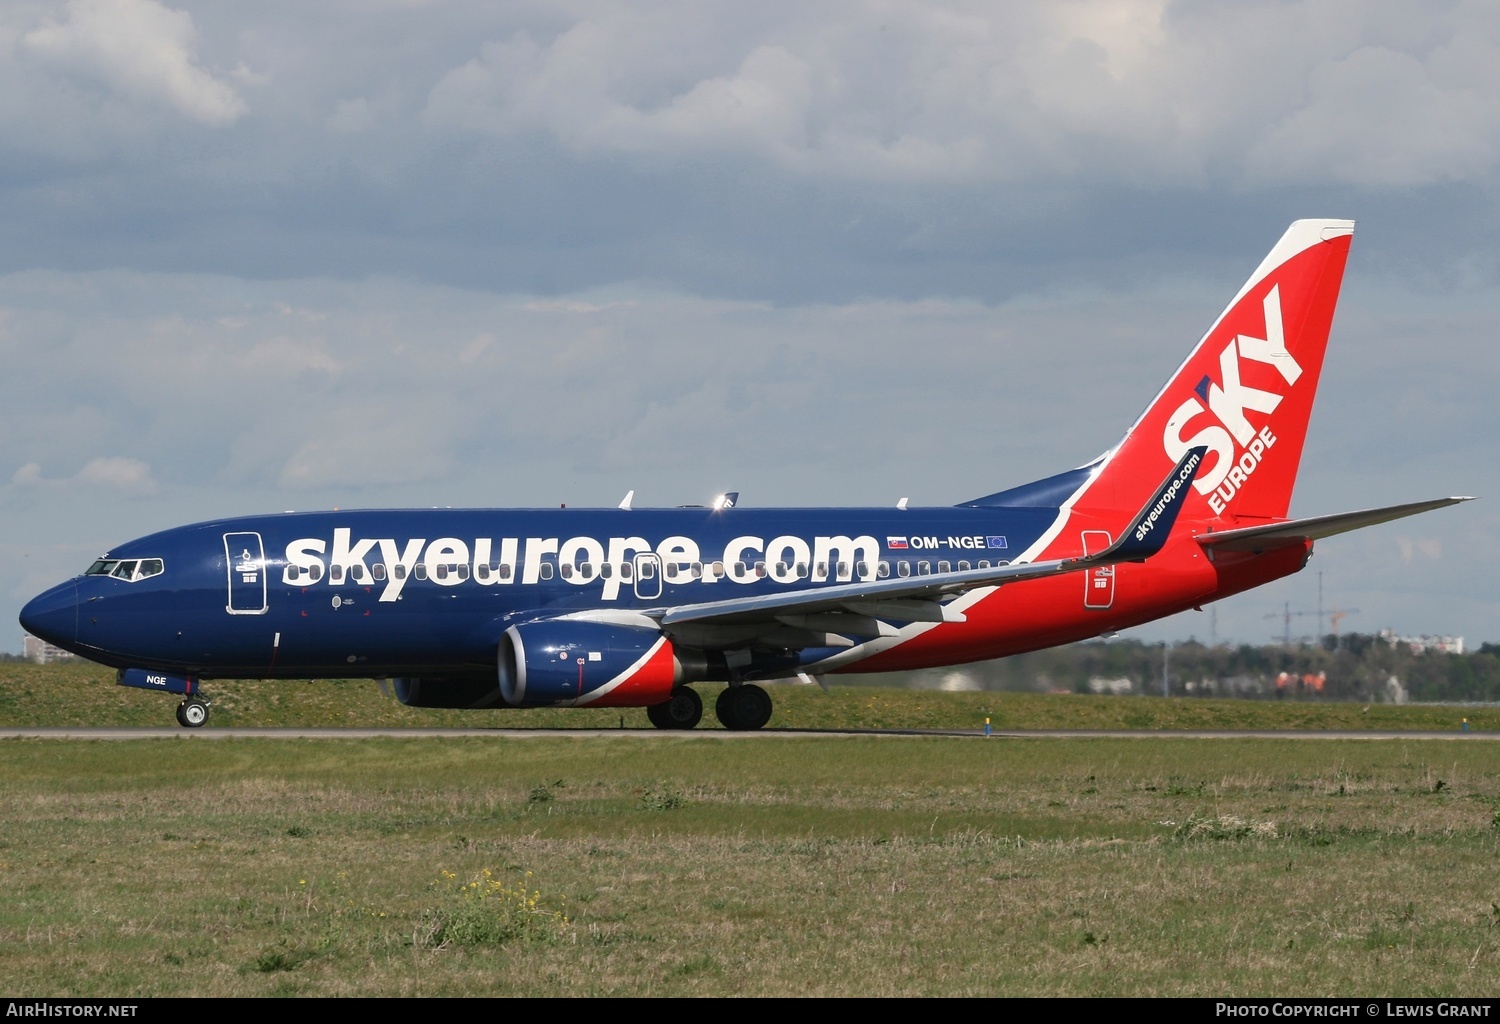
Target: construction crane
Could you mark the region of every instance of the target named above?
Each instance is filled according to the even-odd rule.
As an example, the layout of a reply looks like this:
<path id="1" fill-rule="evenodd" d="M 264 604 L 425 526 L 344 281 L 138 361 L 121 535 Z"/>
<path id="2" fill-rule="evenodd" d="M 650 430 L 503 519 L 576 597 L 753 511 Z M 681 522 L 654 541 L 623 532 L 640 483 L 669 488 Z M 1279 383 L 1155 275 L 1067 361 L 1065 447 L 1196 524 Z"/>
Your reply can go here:
<path id="1" fill-rule="evenodd" d="M 1329 612 L 1329 616 L 1331 631 L 1336 643 L 1339 635 L 1339 626 L 1342 620 L 1350 614 L 1357 613 L 1361 610 L 1356 608 L 1354 609 L 1337 609 Z"/>
<path id="2" fill-rule="evenodd" d="M 1284 646 L 1291 647 L 1290 623 L 1292 618 L 1318 614 L 1311 611 L 1305 611 L 1291 612 L 1288 601 L 1284 607 L 1283 613 L 1268 613 L 1262 617 L 1268 619 L 1282 618 L 1284 623 L 1283 642 Z"/>

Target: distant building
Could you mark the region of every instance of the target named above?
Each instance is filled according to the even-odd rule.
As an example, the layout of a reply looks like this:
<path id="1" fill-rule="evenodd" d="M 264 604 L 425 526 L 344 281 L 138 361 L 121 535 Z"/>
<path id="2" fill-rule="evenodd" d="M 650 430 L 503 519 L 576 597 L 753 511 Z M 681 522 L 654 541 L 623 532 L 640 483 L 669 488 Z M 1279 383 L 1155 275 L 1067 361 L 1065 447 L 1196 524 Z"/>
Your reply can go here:
<path id="1" fill-rule="evenodd" d="M 1421 654 L 1429 651 L 1443 653 L 1464 654 L 1464 638 L 1446 635 L 1438 636 L 1398 636 L 1391 630 L 1380 630 L 1377 636 L 1393 647 L 1405 646 L 1414 654 Z"/>
<path id="2" fill-rule="evenodd" d="M 39 664 L 46 664 L 61 661 L 77 660 L 77 656 L 29 634 L 23 634 L 23 657 Z"/>

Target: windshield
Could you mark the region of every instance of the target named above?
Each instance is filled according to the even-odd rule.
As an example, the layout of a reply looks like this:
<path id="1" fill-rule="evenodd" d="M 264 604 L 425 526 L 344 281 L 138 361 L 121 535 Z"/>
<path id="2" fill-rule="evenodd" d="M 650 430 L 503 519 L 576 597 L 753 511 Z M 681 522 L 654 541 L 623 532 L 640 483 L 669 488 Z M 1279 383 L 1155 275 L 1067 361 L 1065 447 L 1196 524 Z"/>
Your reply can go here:
<path id="1" fill-rule="evenodd" d="M 159 558 L 129 559 L 116 559 L 102 558 L 95 561 L 84 574 L 88 576 L 108 576 L 127 581 L 134 582 L 158 575 L 163 572 L 163 560 Z"/>

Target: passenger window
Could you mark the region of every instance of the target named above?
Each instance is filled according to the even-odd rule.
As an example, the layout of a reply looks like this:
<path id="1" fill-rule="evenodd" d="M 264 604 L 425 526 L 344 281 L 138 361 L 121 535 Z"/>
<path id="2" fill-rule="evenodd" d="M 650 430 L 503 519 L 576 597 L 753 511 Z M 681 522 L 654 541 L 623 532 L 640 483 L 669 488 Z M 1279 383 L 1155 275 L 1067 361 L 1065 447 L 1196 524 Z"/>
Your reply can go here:
<path id="1" fill-rule="evenodd" d="M 487 565 L 477 565 L 475 568 L 475 577 L 477 582 L 488 582 L 491 576 L 491 568 Z"/>
<path id="2" fill-rule="evenodd" d="M 721 561 L 717 561 L 712 564 L 713 577 L 722 578 L 725 574 L 725 564 Z"/>
<path id="3" fill-rule="evenodd" d="M 322 570 L 321 564 L 315 564 L 309 567 L 309 578 L 311 582 L 316 583 L 321 578 Z"/>
<path id="4" fill-rule="evenodd" d="M 553 578 L 553 565 L 549 562 L 542 562 L 539 567 L 539 578 L 545 580 L 549 580 Z"/>
<path id="5" fill-rule="evenodd" d="M 837 563 L 837 578 L 842 579 L 849 575 L 849 563 L 841 561 Z"/>
<path id="6" fill-rule="evenodd" d="M 877 577 L 881 579 L 888 578 L 891 570 L 889 561 L 881 560 L 877 566 Z"/>
<path id="7" fill-rule="evenodd" d="M 702 577 L 703 568 L 702 563 L 696 562 L 691 564 L 691 577 L 696 580 Z"/>
<path id="8" fill-rule="evenodd" d="M 910 563 L 906 560 L 902 560 L 897 563 L 898 576 L 902 578 L 910 577 L 911 573 Z"/>
<path id="9" fill-rule="evenodd" d="M 950 563 L 945 560 L 938 562 L 938 573 L 946 573 L 950 571 Z"/>
<path id="10" fill-rule="evenodd" d="M 427 579 L 427 568 L 425 563 L 418 563 L 414 568 L 414 573 L 416 580 L 423 581 Z"/>
<path id="11" fill-rule="evenodd" d="M 757 561 L 754 567 L 756 578 L 765 578 L 767 574 L 767 567 L 765 561 Z"/>
<path id="12" fill-rule="evenodd" d="M 399 563 L 392 568 L 392 575 L 395 580 L 404 580 L 406 577 L 406 567 Z"/>
<path id="13" fill-rule="evenodd" d="M 508 564 L 504 564 L 502 563 L 499 568 L 499 576 L 501 580 L 510 580 L 512 573 L 512 567 Z"/>
<path id="14" fill-rule="evenodd" d="M 828 573 L 828 564 L 819 562 L 816 567 L 816 573 L 815 578 L 818 580 L 826 580 Z"/>
<path id="15" fill-rule="evenodd" d="M 383 581 L 386 577 L 386 566 L 382 563 L 376 563 L 372 568 L 372 575 L 375 581 Z"/>
<path id="16" fill-rule="evenodd" d="M 468 580 L 470 573 L 469 564 L 465 563 L 457 566 L 456 568 L 459 579 L 464 580 Z"/>
<path id="17" fill-rule="evenodd" d="M 918 561 L 918 574 L 923 576 L 931 574 L 930 563 L 926 561 Z"/>
<path id="18" fill-rule="evenodd" d="M 559 567 L 560 577 L 565 580 L 573 578 L 574 570 L 573 565 L 566 563 L 562 563 Z"/>
<path id="19" fill-rule="evenodd" d="M 807 578 L 809 568 L 807 563 L 797 562 L 795 569 L 795 576 L 800 579 Z"/>
<path id="20" fill-rule="evenodd" d="M 986 569 L 990 568 L 990 564 L 988 560 L 980 560 L 978 564 L 978 569 Z"/>
<path id="21" fill-rule="evenodd" d="M 343 566 L 335 564 L 330 567 L 329 576 L 330 582 L 336 584 L 341 583 L 343 578 Z"/>
<path id="22" fill-rule="evenodd" d="M 867 575 L 868 571 L 868 567 L 867 563 L 863 561 L 855 562 L 855 576 L 859 579 L 864 579 Z"/>
<path id="23" fill-rule="evenodd" d="M 736 576 L 743 576 L 747 571 L 747 565 L 742 561 L 737 561 L 734 565 L 734 572 Z"/>
<path id="24" fill-rule="evenodd" d="M 638 579 L 647 580 L 653 579 L 655 574 L 655 563 L 648 560 L 640 563 L 638 567 L 639 575 Z"/>
<path id="25" fill-rule="evenodd" d="M 358 563 L 350 567 L 350 580 L 357 583 L 363 581 L 365 570 L 363 563 Z"/>
<path id="26" fill-rule="evenodd" d="M 448 575 L 448 566 L 444 564 L 440 564 L 435 567 L 435 578 L 438 580 L 446 579 Z"/>
<path id="27" fill-rule="evenodd" d="M 603 579 L 610 579 L 613 575 L 613 568 L 611 564 L 606 562 L 600 565 L 600 577 Z"/>

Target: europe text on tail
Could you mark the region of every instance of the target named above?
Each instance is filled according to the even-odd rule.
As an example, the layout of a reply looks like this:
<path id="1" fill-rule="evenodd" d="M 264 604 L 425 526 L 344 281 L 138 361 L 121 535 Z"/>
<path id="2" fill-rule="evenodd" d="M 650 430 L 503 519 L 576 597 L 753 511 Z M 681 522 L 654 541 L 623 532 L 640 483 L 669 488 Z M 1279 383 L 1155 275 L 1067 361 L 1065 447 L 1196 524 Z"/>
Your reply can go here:
<path id="1" fill-rule="evenodd" d="M 700 507 L 587 509 L 363 510 L 253 516 L 184 526 L 125 543 L 25 606 L 21 624 L 37 637 L 120 670 L 120 682 L 182 695 L 177 719 L 194 727 L 208 717 L 200 686 L 214 678 L 364 677 L 390 681 L 402 703 L 438 708 L 644 707 L 658 728 L 692 729 L 703 715 L 694 682 L 727 681 L 714 713 L 730 729 L 758 729 L 770 719 L 773 702 L 758 680 L 928 667 L 986 659 L 1093 637 L 1201 605 L 1299 571 L 1318 539 L 1465 500 L 1455 497 L 1299 519 L 1287 516 L 1352 235 L 1352 221 L 1304 220 L 1293 223 L 1119 443 L 1087 465 L 947 508 L 751 508 L 731 499 Z"/>

